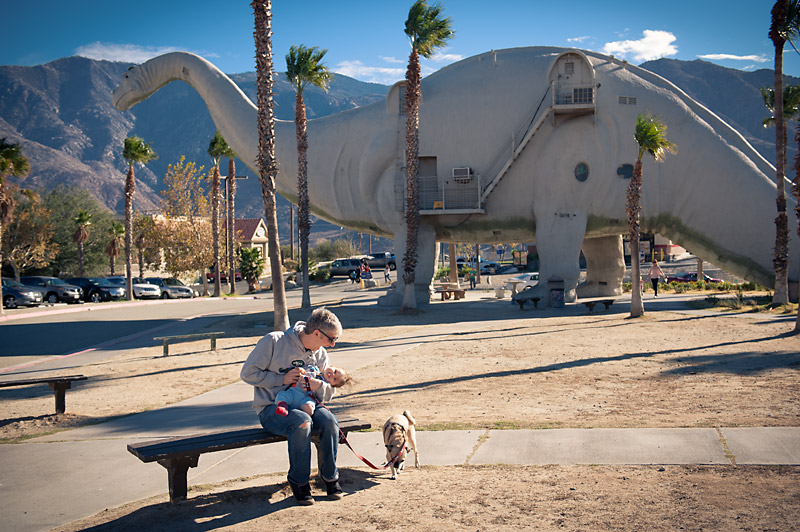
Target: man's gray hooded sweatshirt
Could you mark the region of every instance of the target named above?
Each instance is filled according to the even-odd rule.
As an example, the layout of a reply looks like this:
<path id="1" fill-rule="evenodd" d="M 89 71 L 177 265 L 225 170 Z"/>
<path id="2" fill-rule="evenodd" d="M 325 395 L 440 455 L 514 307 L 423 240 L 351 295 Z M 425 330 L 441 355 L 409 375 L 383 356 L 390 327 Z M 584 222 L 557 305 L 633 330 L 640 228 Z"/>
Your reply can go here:
<path id="1" fill-rule="evenodd" d="M 325 348 L 321 347 L 316 351 L 307 350 L 300 341 L 299 333 L 304 331 L 306 323 L 301 321 L 283 332 L 273 332 L 263 337 L 257 344 L 246 360 L 240 374 L 242 380 L 254 386 L 254 398 L 253 407 L 258 414 L 267 406 L 275 403 L 275 399 L 278 392 L 288 387 L 283 381 L 284 374 L 296 367 L 302 368 L 313 364 L 322 371 L 329 366 L 328 356 Z M 334 396 L 334 389 L 329 383 L 323 382 L 322 386 L 314 392 L 317 399 L 325 404 Z"/>

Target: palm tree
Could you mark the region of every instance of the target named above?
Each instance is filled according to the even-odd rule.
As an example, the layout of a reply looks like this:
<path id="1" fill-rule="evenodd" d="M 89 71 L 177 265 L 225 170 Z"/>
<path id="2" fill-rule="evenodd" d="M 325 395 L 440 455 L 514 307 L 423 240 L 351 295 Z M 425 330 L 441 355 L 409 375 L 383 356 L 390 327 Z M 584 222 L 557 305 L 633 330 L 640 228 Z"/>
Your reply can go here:
<path id="1" fill-rule="evenodd" d="M 78 248 L 78 277 L 84 277 L 84 251 L 83 246 L 88 240 L 90 235 L 88 229 L 92 222 L 91 221 L 92 215 L 85 210 L 80 210 L 77 217 L 73 219 L 77 227 L 72 237 Z"/>
<path id="2" fill-rule="evenodd" d="M 123 225 L 118 222 L 112 222 L 111 226 L 108 229 L 108 234 L 111 238 L 105 249 L 106 254 L 110 257 L 110 275 L 115 276 L 115 265 L 116 259 L 120 254 L 120 238 L 124 237 L 125 230 Z M 140 269 L 140 276 L 141 274 L 141 267 Z"/>
<path id="3" fill-rule="evenodd" d="M 230 290 L 231 295 L 236 293 L 235 280 L 236 263 L 235 246 L 235 215 L 236 175 L 235 159 L 237 155 L 234 150 L 230 147 L 218 131 L 217 131 L 212 142 L 214 146 L 214 153 L 212 157 L 228 157 L 228 175 L 226 179 L 227 201 L 227 215 L 226 219 L 227 235 L 227 255 L 228 261 L 227 266 L 229 274 Z"/>
<path id="4" fill-rule="evenodd" d="M 256 53 L 257 87 L 257 122 L 259 137 L 259 152 L 257 160 L 268 233 L 268 253 L 271 271 L 273 299 L 274 330 L 286 330 L 289 326 L 289 321 L 282 275 L 282 266 L 278 233 L 276 205 L 276 189 L 275 180 L 278 168 L 275 153 L 273 83 L 272 74 L 273 68 L 271 35 L 271 0 L 254 0 L 251 4 L 254 11 L 255 29 L 254 33 Z"/>
<path id="5" fill-rule="evenodd" d="M 133 199 L 135 191 L 134 163 L 145 164 L 158 157 L 149 143 L 145 143 L 139 136 L 126 137 L 124 142 L 123 157 L 129 164 L 125 186 L 125 250 L 127 279 L 126 284 L 127 296 L 129 300 L 133 301 L 132 278 L 132 263 L 131 259 L 133 243 Z"/>
<path id="6" fill-rule="evenodd" d="M 786 135 L 783 97 L 774 99 L 774 119 L 776 130 L 776 170 L 777 206 L 775 252 L 774 260 L 775 282 L 773 304 L 788 304 L 788 222 L 784 180 L 786 160 Z M 775 48 L 774 73 L 774 95 L 784 95 L 782 75 L 783 49 L 786 42 L 792 42 L 800 32 L 800 0 L 777 0 L 772 8 L 769 35 Z"/>
<path id="7" fill-rule="evenodd" d="M 634 138 L 639 147 L 638 154 L 631 179 L 627 190 L 626 205 L 626 211 L 628 216 L 631 257 L 631 273 L 632 287 L 631 310 L 630 317 L 641 317 L 644 313 L 641 288 L 641 278 L 639 256 L 639 238 L 640 234 L 639 219 L 641 207 L 640 199 L 642 184 L 642 158 L 645 153 L 652 155 L 657 162 L 661 162 L 667 152 L 676 153 L 676 146 L 666 139 L 666 127 L 658 118 L 640 113 L 636 120 Z"/>
<path id="8" fill-rule="evenodd" d="M 406 237 L 406 249 L 403 261 L 403 279 L 405 287 L 402 303 L 403 310 L 416 308 L 415 279 L 418 252 L 417 243 L 420 222 L 418 180 L 419 162 L 419 112 L 421 96 L 421 70 L 419 60 L 420 56 L 428 58 L 454 35 L 450 17 L 441 17 L 443 9 L 439 3 L 430 5 L 426 0 L 416 0 L 410 10 L 405 26 L 405 32 L 411 44 L 411 50 L 407 67 L 405 88 L 406 108 Z"/>
<path id="9" fill-rule="evenodd" d="M 333 76 L 321 61 L 327 52 L 326 48 L 321 50 L 315 47 L 308 48 L 303 45 L 298 46 L 292 45 L 286 57 L 287 70 L 286 74 L 296 91 L 295 115 L 298 159 L 298 227 L 300 235 L 300 250 L 302 285 L 302 308 L 306 310 L 311 309 L 308 266 L 308 248 L 311 223 L 309 208 L 309 202 L 307 172 L 307 126 L 306 109 L 303 96 L 304 89 L 310 85 L 316 86 L 327 92 L 327 86 Z"/>
<path id="10" fill-rule="evenodd" d="M 217 130 L 209 145 L 208 153 L 212 158 L 213 162 L 212 181 L 211 191 L 213 255 L 214 281 L 214 297 L 220 297 L 221 293 L 220 264 L 220 245 L 219 210 L 220 184 L 219 161 L 222 156 L 222 147 L 221 142 L 225 142 Z"/>
<path id="11" fill-rule="evenodd" d="M 5 137 L 0 140 L 0 243 L 2 242 L 3 226 L 11 220 L 14 206 L 14 196 L 6 189 L 5 182 L 5 178 L 10 175 L 17 177 L 25 175 L 29 170 L 29 162 L 17 144 L 7 142 Z M 2 247 L 0 247 L 0 271 L 3 263 Z M 4 314 L 2 302 L 0 302 L 0 315 Z M 3 279 L 0 274 L 0 281 Z"/>

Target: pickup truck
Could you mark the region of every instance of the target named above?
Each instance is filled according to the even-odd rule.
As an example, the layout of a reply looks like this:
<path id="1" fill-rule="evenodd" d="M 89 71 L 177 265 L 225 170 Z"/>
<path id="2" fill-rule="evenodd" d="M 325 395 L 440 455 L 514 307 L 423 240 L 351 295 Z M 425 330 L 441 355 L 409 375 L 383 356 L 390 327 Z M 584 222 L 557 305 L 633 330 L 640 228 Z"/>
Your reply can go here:
<path id="1" fill-rule="evenodd" d="M 370 268 L 382 268 L 384 269 L 388 267 L 392 271 L 396 269 L 396 265 L 395 254 L 387 252 L 383 252 L 379 253 L 376 253 L 371 256 L 367 258 L 367 262 Z"/>

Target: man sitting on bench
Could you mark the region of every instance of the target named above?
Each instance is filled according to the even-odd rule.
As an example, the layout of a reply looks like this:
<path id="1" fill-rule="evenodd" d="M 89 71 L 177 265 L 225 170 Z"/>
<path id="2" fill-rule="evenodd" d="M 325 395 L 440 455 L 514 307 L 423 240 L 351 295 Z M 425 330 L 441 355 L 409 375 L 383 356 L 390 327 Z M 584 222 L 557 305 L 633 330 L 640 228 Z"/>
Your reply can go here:
<path id="1" fill-rule="evenodd" d="M 310 505 L 314 503 L 309 484 L 311 461 L 311 435 L 319 435 L 320 475 L 325 483 L 328 499 L 342 499 L 343 493 L 338 481 L 339 476 L 336 461 L 339 438 L 338 421 L 328 408 L 317 408 L 311 416 L 299 409 L 291 409 L 285 417 L 276 412 L 276 395 L 282 390 L 296 383 L 307 388 L 323 404 L 334 396 L 334 388 L 324 381 L 316 378 L 302 379 L 302 369 L 313 365 L 323 371 L 330 365 L 325 347 L 333 347 L 342 332 L 340 321 L 333 313 L 324 308 L 314 310 L 306 322 L 298 322 L 284 332 L 277 331 L 268 334 L 259 341 L 245 362 L 240 374 L 242 380 L 254 386 L 254 408 L 258 414 L 262 426 L 271 433 L 287 437 L 290 463 L 288 480 L 294 496 L 300 505 Z"/>

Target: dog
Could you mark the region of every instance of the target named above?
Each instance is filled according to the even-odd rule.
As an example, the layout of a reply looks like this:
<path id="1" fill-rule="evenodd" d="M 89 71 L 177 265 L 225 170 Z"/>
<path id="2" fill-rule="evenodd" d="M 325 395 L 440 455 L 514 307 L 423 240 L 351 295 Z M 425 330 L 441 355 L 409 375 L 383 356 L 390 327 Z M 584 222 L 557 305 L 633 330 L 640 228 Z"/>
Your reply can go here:
<path id="1" fill-rule="evenodd" d="M 413 450 L 415 455 L 415 467 L 420 468 L 419 454 L 416 441 L 414 424 L 415 426 L 415 421 L 410 412 L 406 410 L 401 414 L 396 414 L 389 418 L 385 423 L 383 429 L 383 436 L 385 445 L 387 452 L 387 462 L 391 463 L 390 467 L 393 480 L 397 478 L 398 473 L 404 468 L 404 461 L 409 450 Z"/>

